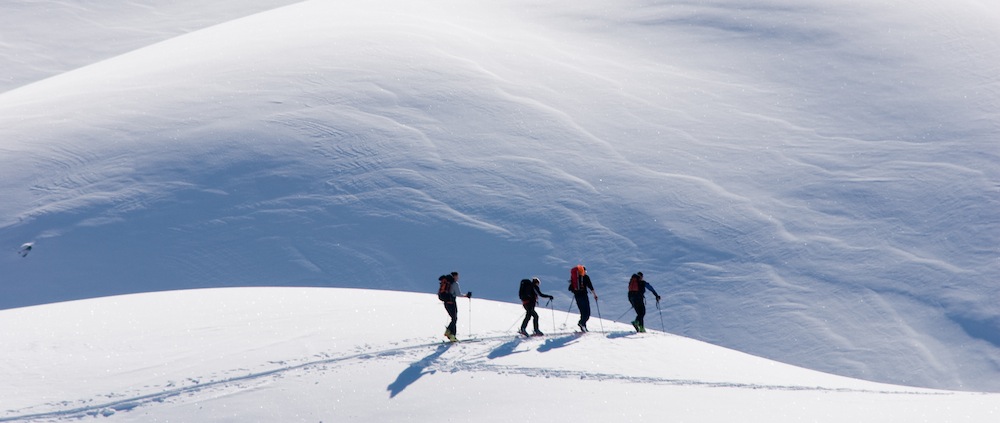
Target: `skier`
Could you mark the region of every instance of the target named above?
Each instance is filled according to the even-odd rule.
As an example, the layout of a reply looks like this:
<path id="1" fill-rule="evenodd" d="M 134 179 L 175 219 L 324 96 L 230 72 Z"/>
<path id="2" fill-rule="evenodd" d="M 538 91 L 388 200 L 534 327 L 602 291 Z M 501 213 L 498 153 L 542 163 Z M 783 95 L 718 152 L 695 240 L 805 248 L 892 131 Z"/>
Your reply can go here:
<path id="1" fill-rule="evenodd" d="M 540 336 L 544 335 L 539 329 L 539 317 L 535 309 L 539 297 L 547 298 L 551 300 L 555 297 L 545 294 L 540 291 L 540 279 L 535 276 L 532 280 L 522 279 L 519 293 L 523 306 L 526 311 L 526 314 L 521 326 L 519 333 L 524 336 L 529 336 L 526 329 L 529 320 L 533 319 L 533 325 L 534 331 L 532 336 Z"/>
<path id="2" fill-rule="evenodd" d="M 450 317 L 450 322 L 444 334 L 451 342 L 458 342 L 456 335 L 457 331 L 458 307 L 456 301 L 457 297 L 464 296 L 471 299 L 472 293 L 462 294 L 458 281 L 458 272 L 452 272 L 451 274 L 439 276 L 439 282 L 440 282 L 438 295 Z"/>
<path id="3" fill-rule="evenodd" d="M 586 268 L 582 265 L 578 265 L 571 269 L 571 277 L 569 286 L 569 290 L 573 292 L 575 300 L 580 311 L 580 319 L 578 322 L 578 326 L 582 332 L 587 332 L 587 322 L 590 316 L 590 304 L 587 292 L 588 288 L 593 295 L 595 301 L 599 300 L 590 278 L 586 272 Z"/>
<path id="4" fill-rule="evenodd" d="M 636 312 L 636 319 L 631 322 L 637 332 L 646 332 L 644 325 L 645 308 L 644 297 L 645 290 L 648 289 L 654 294 L 657 304 L 662 299 L 649 283 L 645 282 L 642 271 L 632 275 L 629 282 L 628 293 L 628 298 L 633 308 Z"/>

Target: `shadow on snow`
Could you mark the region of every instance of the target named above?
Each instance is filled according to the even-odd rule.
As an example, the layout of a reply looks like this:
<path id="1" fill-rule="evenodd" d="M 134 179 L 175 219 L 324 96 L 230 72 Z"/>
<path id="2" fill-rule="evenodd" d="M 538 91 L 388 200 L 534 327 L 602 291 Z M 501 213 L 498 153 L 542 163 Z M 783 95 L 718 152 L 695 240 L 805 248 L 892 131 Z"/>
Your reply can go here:
<path id="1" fill-rule="evenodd" d="M 563 336 L 555 338 L 546 339 L 544 343 L 538 347 L 537 352 L 547 352 L 556 349 L 564 347 L 570 344 L 580 336 L 577 334 L 573 334 L 569 335 Z"/>
<path id="2" fill-rule="evenodd" d="M 425 374 L 433 374 L 434 371 L 425 372 L 426 368 L 433 364 L 436 360 L 448 350 L 451 344 L 443 344 L 436 349 L 433 353 L 416 362 L 412 363 L 409 367 L 399 374 L 396 380 L 387 386 L 387 389 L 390 393 L 390 398 L 393 398 L 404 390 L 409 386 L 414 383 Z"/>

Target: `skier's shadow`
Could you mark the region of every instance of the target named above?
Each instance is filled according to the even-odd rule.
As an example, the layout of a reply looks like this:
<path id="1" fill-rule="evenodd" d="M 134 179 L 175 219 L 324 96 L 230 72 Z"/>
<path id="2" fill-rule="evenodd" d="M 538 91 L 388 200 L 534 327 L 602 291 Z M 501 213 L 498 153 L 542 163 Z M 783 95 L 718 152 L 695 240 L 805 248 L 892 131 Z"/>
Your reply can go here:
<path id="1" fill-rule="evenodd" d="M 636 334 L 636 332 L 628 332 L 620 331 L 618 332 L 611 332 L 607 334 L 607 338 L 610 339 L 615 339 L 620 338 L 629 337 Z"/>
<path id="2" fill-rule="evenodd" d="M 570 335 L 566 336 L 558 337 L 556 338 L 546 339 L 544 344 L 540 345 L 537 349 L 537 351 L 542 353 L 567 346 L 579 337 L 579 335 Z"/>
<path id="3" fill-rule="evenodd" d="M 516 349 L 520 343 L 520 339 L 514 339 L 501 345 L 491 351 L 487 356 L 488 359 L 496 359 L 502 357 L 508 356 L 517 353 Z"/>
<path id="4" fill-rule="evenodd" d="M 517 348 L 522 342 L 520 338 L 516 338 L 499 346 L 493 350 L 488 354 L 487 358 L 492 359 L 500 358 L 528 351 L 517 351 Z M 537 352 L 546 352 L 566 346 L 579 337 L 578 335 L 569 335 L 554 338 L 546 339 L 545 342 L 537 347 Z"/>
<path id="5" fill-rule="evenodd" d="M 437 348 L 435 352 L 426 357 L 411 364 L 408 368 L 401 372 L 395 381 L 388 385 L 387 389 L 390 393 L 390 398 L 393 398 L 404 390 L 409 386 L 414 383 L 425 374 L 433 374 L 435 371 L 424 371 L 431 365 L 442 355 L 448 350 L 451 344 L 443 344 Z"/>

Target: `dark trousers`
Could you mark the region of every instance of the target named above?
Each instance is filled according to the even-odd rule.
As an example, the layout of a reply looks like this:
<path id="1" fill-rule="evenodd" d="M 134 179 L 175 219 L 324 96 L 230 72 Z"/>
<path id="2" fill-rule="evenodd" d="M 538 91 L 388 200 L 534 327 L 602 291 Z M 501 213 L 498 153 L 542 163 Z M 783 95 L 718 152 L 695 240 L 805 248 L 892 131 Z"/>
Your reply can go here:
<path id="1" fill-rule="evenodd" d="M 636 318 L 635 320 L 638 326 L 644 327 L 644 317 L 646 313 L 646 308 L 644 303 L 644 299 L 643 295 L 637 292 L 629 292 L 628 297 L 631 304 L 633 308 L 636 312 Z"/>
<path id="2" fill-rule="evenodd" d="M 535 332 L 539 332 L 539 328 L 538 315 L 536 311 L 535 312 L 536 303 L 534 300 L 529 302 L 524 302 L 523 305 L 526 311 L 526 315 L 522 323 L 521 327 L 521 331 L 524 331 L 528 324 L 529 320 L 533 318 L 533 327 Z"/>
<path id="3" fill-rule="evenodd" d="M 453 335 L 457 334 L 457 328 L 458 310 L 457 303 L 453 302 L 445 302 L 444 306 L 450 317 L 450 322 L 447 329 Z"/>
<path id="4" fill-rule="evenodd" d="M 586 327 L 586 324 L 590 317 L 591 312 L 589 298 L 586 291 L 580 292 L 574 292 L 575 300 L 580 311 L 580 316 L 579 325 Z"/>

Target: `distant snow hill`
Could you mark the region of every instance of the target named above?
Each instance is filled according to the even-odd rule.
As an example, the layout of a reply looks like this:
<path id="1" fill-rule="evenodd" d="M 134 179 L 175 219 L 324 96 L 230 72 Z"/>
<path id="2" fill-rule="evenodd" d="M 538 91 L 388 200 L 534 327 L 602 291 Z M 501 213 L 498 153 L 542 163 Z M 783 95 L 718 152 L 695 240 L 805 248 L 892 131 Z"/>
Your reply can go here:
<path id="1" fill-rule="evenodd" d="M 791 366 L 658 331 L 636 334 L 627 325 L 606 321 L 592 321 L 593 332 L 582 334 L 567 331 L 575 315 L 541 308 L 541 327 L 551 332 L 543 338 L 522 338 L 513 333 L 523 314 L 521 306 L 479 299 L 460 299 L 460 335 L 468 340 L 454 344 L 443 342 L 444 309 L 433 295 L 367 290 L 308 288 L 234 288 L 163 292 L 101 298 L 0 311 L 0 374 L 0 421 L 76 421 L 87 416 L 103 417 L 100 421 L 350 421 L 361 422 L 454 420 L 496 422 L 523 421 L 599 421 L 800 422 L 986 422 L 1000 411 L 1000 395 L 953 392 L 887 385 L 840 377 Z"/>

